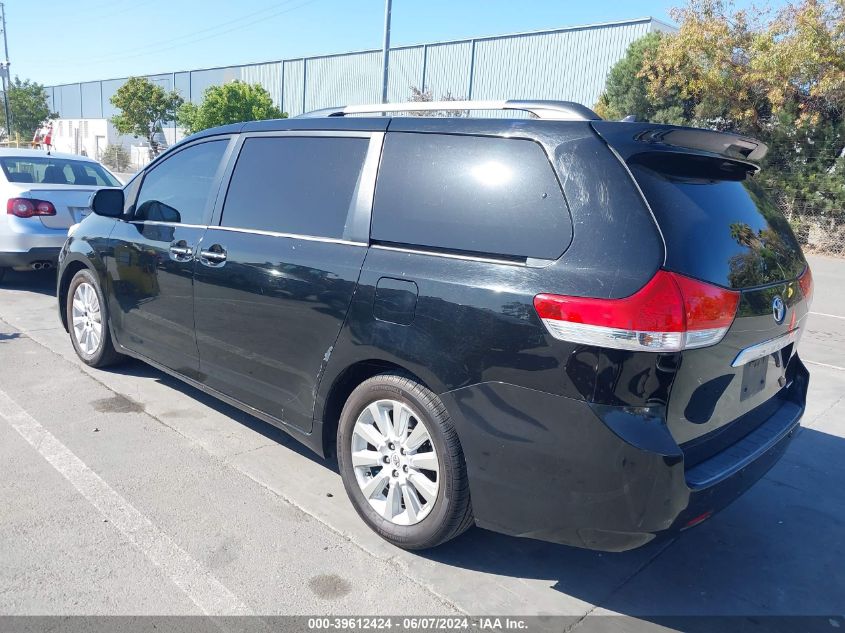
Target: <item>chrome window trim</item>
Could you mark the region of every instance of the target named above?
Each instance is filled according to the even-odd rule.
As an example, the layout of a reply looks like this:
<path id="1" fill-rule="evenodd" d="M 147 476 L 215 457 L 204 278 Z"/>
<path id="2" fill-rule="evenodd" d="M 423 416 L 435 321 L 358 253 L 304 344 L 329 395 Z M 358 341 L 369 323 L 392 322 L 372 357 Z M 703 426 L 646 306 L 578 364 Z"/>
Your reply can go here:
<path id="1" fill-rule="evenodd" d="M 374 249 L 408 253 L 411 254 L 424 255 L 484 263 L 488 263 L 533 268 L 541 268 L 546 266 L 553 262 L 549 260 L 541 260 L 529 258 L 524 263 L 503 258 L 487 257 L 471 255 L 464 255 L 456 253 L 450 253 L 432 250 L 427 250 L 423 248 L 410 248 L 398 246 L 392 246 L 380 244 L 375 244 L 370 247 Z"/>
<path id="2" fill-rule="evenodd" d="M 220 226 L 207 226 L 208 231 L 216 230 L 239 233 L 294 239 L 348 245 L 352 246 L 367 247 L 367 243 L 363 242 L 334 238 L 298 234 L 286 233 L 262 230 Z"/>
<path id="3" fill-rule="evenodd" d="M 164 221 L 142 220 L 129 220 L 128 222 L 135 225 L 142 225 L 163 226 L 178 227 L 202 229 L 206 229 L 208 225 L 202 225 L 183 223 L 168 222 Z"/>
<path id="4" fill-rule="evenodd" d="M 376 134 L 385 134 L 380 131 L 356 130 L 275 130 L 273 131 L 257 131 L 241 132 L 241 137 L 245 139 L 257 137 L 340 137 L 363 138 L 369 138 Z"/>

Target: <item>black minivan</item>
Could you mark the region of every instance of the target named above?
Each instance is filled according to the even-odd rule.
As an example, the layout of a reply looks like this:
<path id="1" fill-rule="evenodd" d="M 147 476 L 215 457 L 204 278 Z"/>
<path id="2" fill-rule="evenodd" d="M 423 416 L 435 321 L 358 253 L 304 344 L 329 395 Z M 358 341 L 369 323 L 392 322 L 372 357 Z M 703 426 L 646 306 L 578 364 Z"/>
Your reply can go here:
<path id="1" fill-rule="evenodd" d="M 436 546 L 475 524 L 500 532 L 608 551 L 627 550 L 699 523 L 744 492 L 783 455 L 804 411 L 809 375 L 796 352 L 812 293 L 812 276 L 788 223 L 754 177 L 767 147 L 753 139 L 711 131 L 646 123 L 604 121 L 582 105 L 562 102 L 506 101 L 352 106 L 290 119 L 235 124 L 195 134 L 156 159 L 123 189 L 100 190 L 92 200 L 94 213 L 75 228 L 61 252 L 58 286 L 59 313 L 81 360 L 97 368 L 134 356 L 286 431 L 323 456 L 335 454 L 352 505 L 369 526 L 390 542 L 410 550 Z M 405 116 L 412 111 L 489 111 L 485 116 Z"/>

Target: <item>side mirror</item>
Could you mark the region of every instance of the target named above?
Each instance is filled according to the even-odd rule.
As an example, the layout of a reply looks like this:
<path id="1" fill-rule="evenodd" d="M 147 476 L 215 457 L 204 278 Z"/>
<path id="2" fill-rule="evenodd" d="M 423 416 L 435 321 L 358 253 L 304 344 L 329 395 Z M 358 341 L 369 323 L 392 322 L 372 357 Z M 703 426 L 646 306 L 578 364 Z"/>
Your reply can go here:
<path id="1" fill-rule="evenodd" d="M 122 189 L 110 188 L 105 188 L 97 191 L 93 196 L 91 203 L 91 207 L 94 213 L 101 216 L 116 218 L 122 216 L 124 209 L 124 193 Z"/>

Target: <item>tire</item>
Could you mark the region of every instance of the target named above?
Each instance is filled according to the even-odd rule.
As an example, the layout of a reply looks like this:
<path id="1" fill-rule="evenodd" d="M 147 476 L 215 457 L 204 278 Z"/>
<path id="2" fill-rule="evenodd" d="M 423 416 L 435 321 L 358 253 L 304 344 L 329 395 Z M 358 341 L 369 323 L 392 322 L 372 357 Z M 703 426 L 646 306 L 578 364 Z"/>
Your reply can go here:
<path id="1" fill-rule="evenodd" d="M 459 535 L 474 524 L 464 457 L 457 434 L 446 408 L 437 396 L 424 386 L 403 374 L 391 372 L 378 375 L 363 382 L 351 393 L 343 409 L 338 426 L 337 440 L 339 468 L 347 494 L 359 515 L 382 538 L 403 549 L 414 550 L 432 548 Z"/>
<path id="2" fill-rule="evenodd" d="M 71 341 L 78 356 L 84 363 L 92 367 L 100 368 L 119 363 L 126 358 L 115 350 L 110 334 L 107 307 L 101 288 L 94 274 L 89 269 L 82 269 L 75 274 L 69 285 L 66 303 L 66 315 Z M 73 323 L 75 316 L 86 320 L 81 328 Z M 75 315 L 74 304 L 76 299 L 78 304 Z M 88 335 L 83 335 L 87 327 Z M 99 332 L 96 331 L 99 323 Z"/>

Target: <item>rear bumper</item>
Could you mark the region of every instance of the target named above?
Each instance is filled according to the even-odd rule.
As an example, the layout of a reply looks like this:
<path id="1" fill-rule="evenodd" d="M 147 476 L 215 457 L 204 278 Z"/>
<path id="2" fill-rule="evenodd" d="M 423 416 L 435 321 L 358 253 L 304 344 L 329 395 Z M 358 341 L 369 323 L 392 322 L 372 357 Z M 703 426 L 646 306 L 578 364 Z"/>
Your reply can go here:
<path id="1" fill-rule="evenodd" d="M 766 444 L 763 450 L 740 468 L 733 471 L 727 476 L 705 487 L 692 488 L 688 507 L 677 518 L 670 531 L 680 531 L 696 524 L 703 519 L 727 506 L 746 491 L 777 463 L 791 442 L 799 426 L 800 414 L 770 443 Z M 783 419 L 774 423 L 779 426 L 788 420 Z"/>
<path id="2" fill-rule="evenodd" d="M 6 216 L 4 225 L 0 225 L 0 266 L 27 266 L 36 261 L 48 260 L 55 264 L 60 250 L 67 238 L 67 228 L 61 228 L 55 229 L 46 227 L 41 223 L 39 218 L 29 218 L 23 219 L 12 216 Z"/>
<path id="3" fill-rule="evenodd" d="M 784 390 L 782 406 L 743 440 L 691 468 L 685 469 L 684 454 L 668 433 L 662 408 L 607 407 L 502 383 L 482 383 L 441 395 L 454 420 L 465 452 L 474 513 L 479 526 L 504 533 L 604 551 L 623 551 L 643 545 L 661 534 L 678 532 L 728 505 L 762 477 L 785 452 L 803 415 L 808 379 L 807 371 L 796 357 L 799 367 L 792 385 Z"/>
<path id="4" fill-rule="evenodd" d="M 0 267 L 19 268 L 27 268 L 36 262 L 49 262 L 54 266 L 56 265 L 61 246 L 55 247 L 40 247 L 18 252 L 0 252 Z"/>

